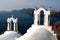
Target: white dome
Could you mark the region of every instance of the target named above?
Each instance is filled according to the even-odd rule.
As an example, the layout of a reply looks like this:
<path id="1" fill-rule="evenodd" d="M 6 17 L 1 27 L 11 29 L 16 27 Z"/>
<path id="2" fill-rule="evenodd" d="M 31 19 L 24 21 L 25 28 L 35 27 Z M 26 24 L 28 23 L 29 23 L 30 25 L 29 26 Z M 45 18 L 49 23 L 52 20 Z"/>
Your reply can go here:
<path id="1" fill-rule="evenodd" d="M 15 38 L 18 38 L 22 35 L 17 33 L 18 32 L 10 31 L 6 31 L 4 34 L 0 35 L 0 40 L 15 40 Z"/>
<path id="2" fill-rule="evenodd" d="M 27 33 L 22 36 L 21 37 L 16 39 L 17 40 L 56 40 L 56 39 L 50 31 L 46 30 L 46 28 L 40 27 L 31 27 L 27 32 Z"/>

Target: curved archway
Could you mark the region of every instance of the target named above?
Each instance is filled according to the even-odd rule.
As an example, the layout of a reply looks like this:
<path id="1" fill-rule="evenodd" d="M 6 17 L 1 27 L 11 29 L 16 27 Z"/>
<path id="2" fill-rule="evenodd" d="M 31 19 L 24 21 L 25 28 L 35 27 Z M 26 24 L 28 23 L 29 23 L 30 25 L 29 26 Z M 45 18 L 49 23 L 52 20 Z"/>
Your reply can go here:
<path id="1" fill-rule="evenodd" d="M 12 16 L 12 18 L 8 18 L 7 20 L 8 24 L 7 29 L 9 31 L 17 31 L 15 32 L 19 31 L 16 29 L 18 29 L 17 24 L 17 17 L 15 20 Z"/>
<path id="2" fill-rule="evenodd" d="M 46 17 L 46 12 L 47 12 L 44 8 L 40 8 L 36 11 L 40 12 L 38 14 L 38 25 L 45 25 L 46 23 L 47 22 L 44 22 L 46 18 L 45 15 Z M 47 25 L 48 25 L 49 24 L 47 24 Z"/>
<path id="3" fill-rule="evenodd" d="M 41 10 L 39 15 L 37 16 L 39 16 L 38 25 L 44 25 L 44 12 L 45 11 Z"/>
<path id="4" fill-rule="evenodd" d="M 39 14 L 42 10 L 44 13 L 44 15 L 46 10 L 44 8 L 40 8 L 36 11 L 39 11 Z"/>

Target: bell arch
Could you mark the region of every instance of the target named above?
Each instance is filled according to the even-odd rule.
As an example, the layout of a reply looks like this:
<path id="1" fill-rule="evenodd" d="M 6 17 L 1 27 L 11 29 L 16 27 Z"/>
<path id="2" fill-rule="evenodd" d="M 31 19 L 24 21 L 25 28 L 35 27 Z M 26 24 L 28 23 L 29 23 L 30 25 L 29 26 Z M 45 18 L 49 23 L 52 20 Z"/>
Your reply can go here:
<path id="1" fill-rule="evenodd" d="M 44 25 L 47 26 L 49 25 L 48 20 L 48 16 L 50 15 L 50 11 L 48 11 L 43 8 L 40 8 L 34 11 L 34 24 L 36 25 L 40 25 L 38 24 L 39 20 L 39 19 L 42 20 L 39 18 L 42 10 L 44 13 Z"/>
<path id="2" fill-rule="evenodd" d="M 17 32 L 18 31 L 17 22 L 17 17 L 16 19 L 12 17 L 10 18 L 8 18 L 7 21 L 8 25 L 7 23 L 7 29 L 8 31 L 12 31 L 12 30 Z"/>

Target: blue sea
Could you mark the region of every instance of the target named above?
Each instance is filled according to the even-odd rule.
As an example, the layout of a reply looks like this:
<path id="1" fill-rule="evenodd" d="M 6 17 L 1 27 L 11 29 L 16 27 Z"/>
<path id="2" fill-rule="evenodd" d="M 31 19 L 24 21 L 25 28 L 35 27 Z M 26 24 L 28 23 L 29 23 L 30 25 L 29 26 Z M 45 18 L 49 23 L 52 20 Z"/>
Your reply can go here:
<path id="1" fill-rule="evenodd" d="M 23 34 L 26 33 L 27 30 L 30 26 L 31 28 L 31 24 L 32 25 L 34 20 L 34 16 L 27 14 L 29 13 L 24 13 L 12 12 L 0 12 L 0 34 L 5 33 L 3 32 L 7 30 L 7 19 L 9 16 L 10 18 L 12 14 L 14 17 L 14 18 L 18 18 L 18 29 L 19 33 Z M 50 16 L 50 24 L 51 24 L 55 22 L 60 21 L 60 17 L 56 17 Z M 41 22 L 43 22 L 43 18 L 42 17 Z"/>

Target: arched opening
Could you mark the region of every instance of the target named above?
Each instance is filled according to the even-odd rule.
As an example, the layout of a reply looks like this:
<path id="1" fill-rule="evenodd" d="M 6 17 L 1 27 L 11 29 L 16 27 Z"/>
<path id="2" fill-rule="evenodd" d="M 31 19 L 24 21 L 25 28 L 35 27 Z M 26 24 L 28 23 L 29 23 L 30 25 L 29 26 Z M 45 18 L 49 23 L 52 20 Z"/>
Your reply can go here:
<path id="1" fill-rule="evenodd" d="M 14 30 L 14 24 L 12 20 L 11 23 L 11 30 Z"/>
<path id="2" fill-rule="evenodd" d="M 44 25 L 44 11 L 43 10 L 39 12 L 41 13 L 38 15 L 39 17 L 38 25 Z"/>

